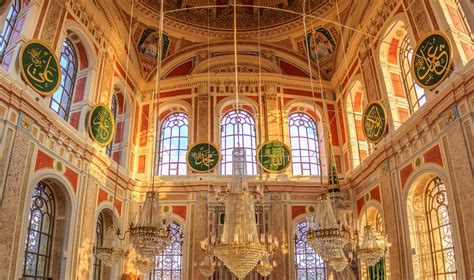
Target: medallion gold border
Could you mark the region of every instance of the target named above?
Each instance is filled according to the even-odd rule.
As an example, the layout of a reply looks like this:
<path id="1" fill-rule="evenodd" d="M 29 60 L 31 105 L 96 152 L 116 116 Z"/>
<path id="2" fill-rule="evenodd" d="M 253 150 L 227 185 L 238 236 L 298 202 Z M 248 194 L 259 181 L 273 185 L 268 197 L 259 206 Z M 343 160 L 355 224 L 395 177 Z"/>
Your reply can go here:
<path id="1" fill-rule="evenodd" d="M 113 115 L 109 107 L 104 104 L 101 103 L 96 105 L 89 111 L 88 121 L 87 124 L 88 124 L 88 128 L 89 134 L 92 140 L 100 146 L 103 147 L 105 147 L 111 143 L 115 136 L 115 120 L 113 117 Z M 105 143 L 99 143 L 95 137 L 93 135 L 92 131 L 92 127 L 91 123 L 92 119 L 91 120 L 94 110 L 101 106 L 104 107 L 109 113 L 111 117 L 113 123 L 112 128 L 112 137 Z"/>
<path id="2" fill-rule="evenodd" d="M 387 115 L 386 109 L 382 103 L 378 101 L 374 101 L 370 103 L 369 103 L 364 110 L 363 114 L 363 118 L 362 122 L 363 126 L 363 132 L 364 136 L 368 142 L 376 144 L 380 142 L 384 136 L 385 136 L 388 124 Z M 367 113 L 368 108 L 374 104 L 378 104 L 382 109 L 384 113 L 385 118 L 383 130 L 383 133 L 378 140 L 374 141 L 369 138 L 366 133 L 365 128 L 365 124 Z"/>
<path id="3" fill-rule="evenodd" d="M 290 149 L 288 145 L 287 146 L 284 142 L 277 140 L 269 140 L 259 145 L 258 149 L 256 154 L 257 160 L 258 165 L 265 171 L 269 173 L 274 173 L 274 174 L 278 173 L 282 173 L 291 165 L 292 161 L 291 149 Z M 286 148 L 288 152 L 289 160 L 287 164 L 283 169 L 276 171 L 270 170 L 263 166 L 263 165 L 260 160 L 260 152 L 263 147 L 268 144 L 273 142 L 277 142 L 281 144 Z"/>
<path id="4" fill-rule="evenodd" d="M 443 32 L 439 30 L 429 32 L 422 36 L 418 42 L 415 48 L 413 53 L 415 57 L 417 52 L 420 47 L 422 42 L 426 40 L 429 36 L 435 35 L 439 35 L 444 38 L 447 42 L 449 47 L 449 61 L 444 73 L 438 82 L 433 85 L 429 86 L 426 86 L 421 83 L 418 78 L 415 74 L 415 59 L 412 59 L 411 66 L 411 74 L 416 84 L 426 90 L 431 90 L 435 88 L 444 81 L 449 72 L 450 69 L 452 64 L 453 57 L 453 51 L 451 42 L 448 36 Z"/>
<path id="5" fill-rule="evenodd" d="M 192 145 L 187 149 L 186 158 L 186 162 L 188 166 L 193 172 L 200 173 L 209 173 L 213 171 L 219 164 L 221 159 L 221 153 L 217 144 L 210 142 L 197 142 L 199 143 L 195 143 Z M 191 165 L 190 165 L 188 156 L 191 149 L 200 144 L 204 144 L 209 145 L 214 147 L 218 153 L 218 159 L 216 165 L 212 168 L 208 170 L 204 171 L 194 169 Z"/>
<path id="6" fill-rule="evenodd" d="M 20 51 L 20 57 L 19 61 L 20 65 L 20 69 L 21 75 L 25 81 L 29 86 L 31 88 L 37 93 L 43 96 L 50 96 L 57 90 L 61 83 L 62 77 L 62 70 L 58 59 L 56 55 L 48 45 L 44 42 L 40 40 L 36 39 L 32 39 L 25 42 Z M 28 79 L 23 69 L 23 55 L 26 48 L 28 46 L 33 43 L 35 43 L 39 44 L 48 49 L 53 56 L 57 65 L 59 69 L 58 74 L 59 72 L 58 81 L 54 89 L 48 92 L 44 92 L 40 91 L 34 87 Z"/>

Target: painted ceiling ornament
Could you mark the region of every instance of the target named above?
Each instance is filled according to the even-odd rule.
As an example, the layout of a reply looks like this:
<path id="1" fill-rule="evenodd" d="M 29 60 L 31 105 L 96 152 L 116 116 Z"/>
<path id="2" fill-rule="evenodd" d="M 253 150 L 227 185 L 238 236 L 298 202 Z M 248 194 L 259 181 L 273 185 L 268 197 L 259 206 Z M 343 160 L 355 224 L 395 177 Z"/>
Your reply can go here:
<path id="1" fill-rule="evenodd" d="M 141 34 L 139 39 L 137 43 L 137 47 L 140 59 L 142 63 L 142 69 L 145 74 L 149 74 L 157 65 L 157 60 L 159 49 L 158 45 L 159 37 L 159 33 L 155 28 L 147 27 Z M 170 40 L 167 34 L 163 33 L 161 53 L 161 59 L 163 59 L 168 55 L 170 44 Z"/>
<path id="2" fill-rule="evenodd" d="M 106 106 L 102 104 L 98 104 L 92 108 L 89 114 L 88 124 L 88 128 L 90 136 L 94 142 L 96 142 L 99 146 L 104 147 L 108 145 L 112 140 L 114 136 L 115 128 L 114 120 L 113 115 L 110 109 Z"/>
<path id="3" fill-rule="evenodd" d="M 313 61 L 320 60 L 324 60 L 329 57 L 331 57 L 336 47 L 336 44 L 330 31 L 323 27 L 320 27 L 308 33 L 307 32 L 305 40 L 305 47 L 309 53 L 310 57 Z"/>
<path id="4" fill-rule="evenodd" d="M 24 44 L 20 52 L 20 68 L 22 77 L 31 88 L 38 93 L 44 96 L 48 96 L 54 93 L 60 85 L 62 74 L 58 59 L 49 46 L 44 42 L 37 40 L 30 40 Z"/>
<path id="5" fill-rule="evenodd" d="M 370 142 L 374 143 L 378 143 L 382 139 L 385 134 L 387 127 L 388 122 L 386 112 L 383 104 L 377 101 L 368 104 L 364 111 L 363 118 L 362 123 L 363 121 L 363 132 L 366 139 Z"/>
<path id="6" fill-rule="evenodd" d="M 260 146 L 257 152 L 257 161 L 260 167 L 267 172 L 272 173 L 278 173 L 282 172 L 290 165 L 291 161 L 291 155 L 290 150 L 287 145 L 279 141 L 268 141 Z"/>
<path id="7" fill-rule="evenodd" d="M 204 143 L 197 143 L 192 146 L 188 149 L 187 155 L 186 157 L 188 166 L 195 172 L 201 173 L 204 172 L 209 172 L 213 170 L 217 165 L 220 159 L 220 154 L 218 149 L 216 145 L 212 143 L 208 143 L 202 142 Z"/>
<path id="8" fill-rule="evenodd" d="M 446 34 L 440 31 L 434 31 L 427 34 L 421 38 L 415 49 L 412 62 L 411 72 L 417 84 L 421 87 L 427 90 L 430 90 L 436 87 L 443 82 L 449 72 L 452 62 L 452 49 L 450 41 Z"/>

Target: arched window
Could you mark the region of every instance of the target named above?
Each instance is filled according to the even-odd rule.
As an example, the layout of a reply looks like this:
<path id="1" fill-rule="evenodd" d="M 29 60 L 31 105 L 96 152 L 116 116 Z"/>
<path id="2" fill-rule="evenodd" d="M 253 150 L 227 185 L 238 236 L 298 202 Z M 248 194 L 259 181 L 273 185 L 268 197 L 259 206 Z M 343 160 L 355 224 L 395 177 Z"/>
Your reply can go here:
<path id="1" fill-rule="evenodd" d="M 111 103 L 111 107 L 110 107 L 116 127 L 117 127 L 117 110 L 118 110 L 117 106 L 118 106 L 117 102 L 117 98 L 115 94 L 112 96 Z M 114 140 L 111 141 L 106 147 L 106 153 L 110 158 L 112 155 L 112 149 Z M 115 133 L 117 133 L 117 131 L 115 128 Z"/>
<path id="2" fill-rule="evenodd" d="M 104 234 L 104 219 L 102 213 L 100 213 L 97 220 L 96 229 L 96 237 L 95 246 L 97 247 L 101 247 L 103 242 Z M 94 257 L 93 270 L 93 279 L 96 280 L 100 280 L 101 278 L 101 261 L 98 257 Z"/>
<path id="3" fill-rule="evenodd" d="M 186 157 L 188 142 L 188 116 L 184 113 L 179 112 L 177 113 L 173 113 L 165 118 L 162 124 L 160 132 L 160 144 L 159 153 L 160 159 L 158 169 L 158 174 L 163 176 L 166 175 L 187 175 L 187 170 Z"/>
<path id="4" fill-rule="evenodd" d="M 182 275 L 183 242 L 183 237 L 181 231 L 181 227 L 176 223 L 172 223 L 171 228 L 171 242 L 168 244 L 163 253 L 155 257 L 155 262 L 153 274 L 153 280 L 166 280 L 171 279 L 176 280 L 180 280 Z"/>
<path id="5" fill-rule="evenodd" d="M 306 220 L 296 225 L 295 252 L 296 279 L 301 280 L 305 280 L 309 279 L 316 280 L 326 280 L 326 268 L 325 264 L 323 260 L 320 256 L 316 254 L 310 246 L 307 241 L 307 233 L 308 229 Z"/>
<path id="6" fill-rule="evenodd" d="M 257 168 L 256 161 L 256 139 L 255 122 L 252 116 L 247 111 L 241 110 L 233 110 L 228 112 L 222 117 L 221 124 L 221 150 L 222 154 L 221 167 L 221 175 L 232 175 L 232 152 L 235 147 L 239 146 L 245 149 L 246 153 L 247 171 L 247 175 L 256 175 Z"/>
<path id="7" fill-rule="evenodd" d="M 73 98 L 74 85 L 76 80 L 77 66 L 78 62 L 76 52 L 72 43 L 67 37 L 63 43 L 62 50 L 60 58 L 60 64 L 62 72 L 62 79 L 60 85 L 56 91 L 52 96 L 50 106 L 59 116 L 65 120 L 69 119 L 68 118 L 69 112 L 72 96 Z"/>
<path id="8" fill-rule="evenodd" d="M 412 255 L 413 273 L 416 279 L 457 279 L 456 260 L 454 245 L 454 237 L 453 228 L 449 214 L 448 195 L 445 185 L 439 177 L 435 176 L 423 176 L 416 181 L 410 189 L 408 197 L 407 208 L 411 247 L 414 254 Z"/>
<path id="9" fill-rule="evenodd" d="M 53 193 L 48 185 L 42 182 L 39 182 L 33 192 L 28 221 L 29 221 L 27 232 L 23 276 L 26 279 L 46 279 L 51 276 L 49 271 L 52 253 L 53 233 L 53 229 L 55 218 L 55 202 Z"/>
<path id="10" fill-rule="evenodd" d="M 308 115 L 304 113 L 298 112 L 289 115 L 289 131 L 292 155 L 292 163 L 293 175 L 320 175 L 319 156 L 320 156 L 318 146 L 317 127 L 315 121 Z"/>
<path id="11" fill-rule="evenodd" d="M 407 35 L 406 35 L 400 44 L 399 55 L 400 60 L 399 64 L 401 68 L 401 72 L 404 83 L 405 91 L 407 93 L 407 97 L 411 106 L 411 112 L 415 112 L 417 110 L 426 103 L 425 93 L 424 89 L 417 85 L 413 78 L 411 74 L 411 63 L 413 58 L 413 54 L 414 50 Z"/>
<path id="12" fill-rule="evenodd" d="M 2 61 L 6 50 L 12 35 L 14 28 L 20 9 L 20 1 L 18 0 L 14 0 L 9 10 L 4 23 L 3 25 L 3 29 L 0 36 L 0 61 Z"/>
<path id="13" fill-rule="evenodd" d="M 428 231 L 430 236 L 431 254 L 432 264 L 434 271 L 434 275 L 436 279 L 456 279 L 456 272 L 454 246 L 452 227 L 448 211 L 448 200 L 445 186 L 439 177 L 435 177 L 428 185 L 426 192 L 425 206 L 426 208 L 426 216 L 428 223 Z"/>

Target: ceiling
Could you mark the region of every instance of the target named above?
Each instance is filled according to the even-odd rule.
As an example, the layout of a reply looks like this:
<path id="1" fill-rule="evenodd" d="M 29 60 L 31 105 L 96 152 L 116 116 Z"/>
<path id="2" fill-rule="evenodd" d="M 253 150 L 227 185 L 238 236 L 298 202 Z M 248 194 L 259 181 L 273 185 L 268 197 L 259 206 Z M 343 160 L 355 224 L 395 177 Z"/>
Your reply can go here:
<path id="1" fill-rule="evenodd" d="M 233 0 L 164 0 L 164 9 L 166 17 L 177 21 L 199 27 L 209 28 L 221 30 L 233 30 Z M 250 30 L 259 28 L 265 28 L 278 26 L 301 18 L 301 14 L 303 10 L 303 0 L 238 0 L 237 5 L 249 5 L 249 7 L 237 7 L 238 20 L 237 25 L 238 29 L 243 30 Z M 306 12 L 315 11 L 327 4 L 330 0 L 306 0 Z M 145 7 L 156 13 L 160 12 L 160 0 L 137 0 Z M 198 8 L 204 6 L 213 6 L 206 8 Z"/>

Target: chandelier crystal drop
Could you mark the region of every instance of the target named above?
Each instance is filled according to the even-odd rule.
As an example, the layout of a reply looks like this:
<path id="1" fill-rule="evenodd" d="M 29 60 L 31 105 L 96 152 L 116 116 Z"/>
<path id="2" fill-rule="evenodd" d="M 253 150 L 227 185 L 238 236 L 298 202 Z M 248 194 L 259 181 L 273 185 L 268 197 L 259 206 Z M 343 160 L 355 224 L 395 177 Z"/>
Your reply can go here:
<path id="1" fill-rule="evenodd" d="M 207 254 L 203 257 L 205 258 L 197 264 L 195 264 L 195 266 L 200 272 L 204 277 L 211 277 L 217 269 L 217 262 L 213 261 L 212 256 L 212 255 Z"/>
<path id="2" fill-rule="evenodd" d="M 95 247 L 95 251 L 97 258 L 101 260 L 106 266 L 111 266 L 121 261 L 125 256 L 126 258 L 127 252 L 123 248 L 122 243 L 118 237 L 115 233 L 114 229 L 111 225 L 106 231 L 103 242 L 102 246 L 98 247 Z"/>
<path id="3" fill-rule="evenodd" d="M 368 266 L 374 266 L 380 259 L 384 257 L 388 246 L 387 238 L 381 233 L 373 229 L 373 227 L 369 225 L 365 225 L 362 240 L 357 250 L 357 254 L 358 258 Z"/>
<path id="4" fill-rule="evenodd" d="M 326 261 L 338 250 L 342 249 L 345 243 L 345 236 L 346 232 L 345 228 L 337 223 L 333 210 L 331 206 L 331 202 L 329 198 L 326 194 L 322 194 L 321 198 L 318 205 L 317 215 L 309 216 L 308 219 L 308 241 L 313 250 Z"/>
<path id="5" fill-rule="evenodd" d="M 342 249 L 338 249 L 333 252 L 332 253 L 327 259 L 327 262 L 328 266 L 335 270 L 336 272 L 340 272 L 344 270 L 347 266 L 349 262 Z"/>
<path id="6" fill-rule="evenodd" d="M 259 274 L 264 277 L 268 277 L 274 269 L 275 263 L 274 264 L 270 263 L 269 259 L 269 255 L 267 252 L 260 261 L 257 266 L 256 269 Z"/>
<path id="7" fill-rule="evenodd" d="M 233 174 L 230 191 L 224 199 L 225 211 L 225 219 L 222 234 L 220 238 L 213 247 L 213 252 L 216 257 L 220 259 L 229 270 L 239 278 L 244 278 L 250 271 L 254 269 L 265 253 L 265 245 L 260 242 L 255 219 L 255 208 L 253 195 L 248 192 L 248 184 L 246 179 L 245 149 L 236 147 L 233 151 Z"/>
<path id="8" fill-rule="evenodd" d="M 170 240 L 170 226 L 163 223 L 160 212 L 158 192 L 151 191 L 147 192 L 142 212 L 136 225 L 132 223 L 129 229 L 131 241 L 137 252 L 144 258 L 152 258 L 163 252 Z"/>
<path id="9" fill-rule="evenodd" d="M 152 259 L 148 258 L 140 258 L 136 260 L 135 265 L 138 270 L 144 275 L 146 275 L 152 272 L 153 270 L 154 263 Z"/>

